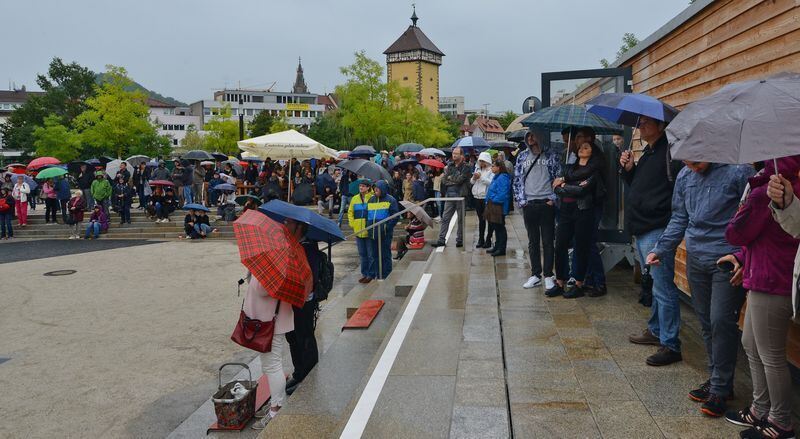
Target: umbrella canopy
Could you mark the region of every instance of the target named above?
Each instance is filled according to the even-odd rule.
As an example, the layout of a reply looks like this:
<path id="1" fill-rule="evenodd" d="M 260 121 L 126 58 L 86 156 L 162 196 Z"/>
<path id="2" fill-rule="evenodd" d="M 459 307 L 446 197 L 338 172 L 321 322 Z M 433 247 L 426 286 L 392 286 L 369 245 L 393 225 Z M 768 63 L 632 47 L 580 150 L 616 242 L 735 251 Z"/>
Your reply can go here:
<path id="1" fill-rule="evenodd" d="M 409 158 L 407 159 L 401 160 L 396 163 L 393 167 L 393 169 L 396 168 L 400 167 L 401 168 L 410 165 L 414 166 L 418 164 L 419 160 L 415 158 Z"/>
<path id="2" fill-rule="evenodd" d="M 347 156 L 349 158 L 370 158 L 374 157 L 377 153 L 373 146 L 369 145 L 359 145 L 354 148 Z"/>
<path id="3" fill-rule="evenodd" d="M 217 152 L 212 152 L 211 155 L 215 161 L 223 161 L 228 159 L 228 156 L 224 154 Z"/>
<path id="4" fill-rule="evenodd" d="M 207 160 L 213 160 L 214 156 L 207 152 L 202 150 L 191 150 L 181 156 L 182 159 L 189 160 L 194 160 L 198 161 Z"/>
<path id="5" fill-rule="evenodd" d="M 521 130 L 516 130 L 506 134 L 506 139 L 513 142 L 519 142 L 523 141 L 526 135 L 529 130 L 527 129 L 519 129 Z"/>
<path id="6" fill-rule="evenodd" d="M 733 164 L 746 164 L 800 154 L 800 145 L 796 140 L 800 133 L 800 74 L 784 73 L 760 80 L 747 81 L 728 85 L 709 96 L 689 104 L 667 127 L 667 134 L 671 147 L 672 158 L 680 160 Z"/>
<path id="7" fill-rule="evenodd" d="M 87 166 L 87 169 L 89 169 L 90 164 L 84 161 L 74 161 L 69 163 L 67 168 L 69 172 L 76 172 L 74 173 L 80 172 L 80 167 L 83 166 Z"/>
<path id="8" fill-rule="evenodd" d="M 21 168 L 25 169 L 26 167 L 26 165 L 19 163 L 12 163 L 5 166 L 8 168 Z"/>
<path id="9" fill-rule="evenodd" d="M 114 158 L 106 156 L 101 156 L 98 158 L 102 165 L 105 165 L 115 160 Z"/>
<path id="10" fill-rule="evenodd" d="M 165 186 L 174 187 L 175 185 L 171 181 L 165 180 L 151 180 L 153 181 L 149 181 L 149 185 L 152 186 Z"/>
<path id="11" fill-rule="evenodd" d="M 232 168 L 233 168 L 237 175 L 241 177 L 243 174 L 243 168 L 240 162 L 236 159 L 232 159 L 221 162 L 223 163 L 221 165 L 230 164 Z"/>
<path id="12" fill-rule="evenodd" d="M 252 200 L 258 204 L 262 203 L 262 199 L 257 196 L 249 194 L 245 194 L 247 195 L 240 195 L 235 198 L 235 202 L 243 207 L 248 201 Z"/>
<path id="13" fill-rule="evenodd" d="M 201 204 L 195 203 L 189 203 L 183 206 L 183 210 L 201 210 L 206 212 L 210 212 L 210 209 L 205 206 Z"/>
<path id="14" fill-rule="evenodd" d="M 151 168 L 155 168 L 159 166 L 159 162 L 155 161 L 150 161 L 146 162 L 146 167 Z"/>
<path id="15" fill-rule="evenodd" d="M 232 224 L 242 263 L 259 282 L 270 296 L 300 308 L 305 304 L 305 300 L 313 285 L 313 276 L 303 249 L 297 239 L 293 237 L 284 225 L 255 210 L 249 210 Z"/>
<path id="16" fill-rule="evenodd" d="M 134 155 L 124 160 L 127 162 L 132 166 L 134 167 L 138 167 L 141 163 L 145 163 L 151 160 L 150 159 L 150 158 L 144 155 Z"/>
<path id="17" fill-rule="evenodd" d="M 258 163 L 260 162 L 264 162 L 264 159 L 263 159 L 259 157 L 242 157 L 241 161 L 246 162 L 254 162 Z"/>
<path id="18" fill-rule="evenodd" d="M 266 135 L 240 141 L 237 144 L 241 150 L 252 153 L 259 157 L 265 158 L 269 157 L 276 160 L 288 160 L 293 158 L 300 159 L 309 159 L 336 158 L 336 151 L 314 140 L 295 130 L 291 129 L 286 131 Z"/>
<path id="19" fill-rule="evenodd" d="M 86 163 L 91 166 L 101 166 L 104 164 L 97 158 L 92 158 L 87 160 L 86 159 Z"/>
<path id="20" fill-rule="evenodd" d="M 518 146 L 518 144 L 514 142 L 506 141 L 493 141 L 488 143 L 490 144 L 492 149 L 498 150 L 503 149 L 516 149 Z"/>
<path id="21" fill-rule="evenodd" d="M 434 159 L 425 159 L 421 161 L 420 160 L 419 164 L 439 169 L 443 169 L 445 166 L 445 164 L 438 160 Z"/>
<path id="22" fill-rule="evenodd" d="M 330 243 L 344 240 L 345 236 L 335 222 L 319 215 L 312 210 L 304 207 L 298 206 L 279 200 L 272 200 L 261 205 L 258 209 L 267 215 L 275 221 L 282 222 L 287 218 L 307 224 L 308 226 L 306 237 L 310 240 Z"/>
<path id="23" fill-rule="evenodd" d="M 350 159 L 339 162 L 336 166 L 354 173 L 357 175 L 366 177 L 372 180 L 384 180 L 389 181 L 391 180 L 391 176 L 387 170 L 379 165 L 370 160 L 358 159 Z"/>
<path id="24" fill-rule="evenodd" d="M 463 150 L 468 150 L 481 151 L 489 148 L 490 146 L 483 137 L 470 136 L 466 136 L 456 140 L 451 147 L 453 149 L 459 147 Z"/>
<path id="25" fill-rule="evenodd" d="M 680 112 L 676 109 L 662 102 L 657 99 L 647 95 L 632 93 L 606 93 L 595 97 L 587 102 L 588 111 L 610 121 L 625 125 L 634 127 L 638 125 L 639 116 L 645 116 L 668 123 Z"/>
<path id="26" fill-rule="evenodd" d="M 405 209 L 409 211 L 418 219 L 430 227 L 434 227 L 434 222 L 421 206 L 409 201 L 402 200 L 400 203 Z"/>
<path id="27" fill-rule="evenodd" d="M 417 152 L 417 155 L 424 156 L 438 156 L 445 157 L 446 155 L 444 152 L 439 149 L 435 148 L 425 148 Z"/>
<path id="28" fill-rule="evenodd" d="M 548 107 L 532 114 L 521 121 L 522 125 L 531 128 L 544 131 L 561 131 L 566 128 L 591 127 L 598 134 L 617 134 L 622 132 L 622 127 L 587 111 L 583 105 L 563 105 L 559 106 Z"/>
<path id="29" fill-rule="evenodd" d="M 236 191 L 236 186 L 227 183 L 223 183 L 217 185 L 213 187 L 214 190 L 225 191 Z"/>
<path id="30" fill-rule="evenodd" d="M 57 159 L 53 157 L 40 157 L 33 160 L 28 164 L 27 169 L 31 170 L 35 170 L 40 168 L 46 165 L 60 164 L 61 162 Z"/>
<path id="31" fill-rule="evenodd" d="M 106 172 L 109 177 L 114 178 L 119 170 L 123 161 L 118 159 L 110 162 L 106 164 Z M 130 164 L 125 165 L 129 167 L 130 167 Z"/>
<path id="32" fill-rule="evenodd" d="M 10 173 L 12 183 L 16 184 L 17 180 L 19 176 L 23 176 L 24 182 L 28 184 L 31 190 L 34 190 L 37 186 L 38 188 L 38 183 L 34 181 L 34 179 L 29 176 L 24 174 L 20 174 Z"/>
<path id="33" fill-rule="evenodd" d="M 58 177 L 67 174 L 68 172 L 67 170 L 59 167 L 51 167 L 41 171 L 36 175 L 36 179 L 43 180 Z"/>
<path id="34" fill-rule="evenodd" d="M 371 187 L 374 183 L 370 179 L 366 178 L 361 178 L 356 180 L 349 183 L 348 187 L 348 191 L 353 197 L 359 193 L 359 185 L 364 184 Z"/>
<path id="35" fill-rule="evenodd" d="M 411 153 L 418 152 L 424 149 L 423 145 L 415 143 L 405 143 L 400 145 L 395 148 L 394 152 Z"/>

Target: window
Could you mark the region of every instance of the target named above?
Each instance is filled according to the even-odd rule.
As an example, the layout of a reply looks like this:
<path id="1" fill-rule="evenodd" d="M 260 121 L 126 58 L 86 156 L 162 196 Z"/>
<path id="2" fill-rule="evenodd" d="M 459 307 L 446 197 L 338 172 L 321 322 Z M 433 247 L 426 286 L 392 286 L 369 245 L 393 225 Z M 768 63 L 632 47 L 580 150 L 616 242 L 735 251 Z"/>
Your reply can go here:
<path id="1" fill-rule="evenodd" d="M 403 78 L 404 81 L 408 80 L 408 78 L 409 77 L 405 76 Z"/>
<path id="2" fill-rule="evenodd" d="M 294 111 L 294 117 L 301 117 L 301 112 L 299 111 Z"/>
<path id="3" fill-rule="evenodd" d="M 174 138 L 172 139 L 173 145 L 173 146 L 177 146 L 178 144 L 178 139 Z"/>
<path id="4" fill-rule="evenodd" d="M 252 116 L 254 114 L 253 109 L 246 109 L 246 113 L 248 116 Z"/>
<path id="5" fill-rule="evenodd" d="M 262 96 L 252 96 L 252 102 L 263 103 L 264 101 L 264 97 Z"/>
<path id="6" fill-rule="evenodd" d="M 211 113 L 211 109 L 209 108 L 204 108 L 203 110 L 203 114 L 206 115 L 210 115 Z"/>

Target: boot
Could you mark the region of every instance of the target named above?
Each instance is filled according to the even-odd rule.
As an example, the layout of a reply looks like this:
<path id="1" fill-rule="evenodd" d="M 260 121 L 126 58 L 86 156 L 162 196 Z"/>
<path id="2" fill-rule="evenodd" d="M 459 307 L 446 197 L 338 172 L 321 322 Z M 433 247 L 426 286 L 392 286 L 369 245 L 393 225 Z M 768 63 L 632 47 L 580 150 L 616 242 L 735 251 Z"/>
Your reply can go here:
<path id="1" fill-rule="evenodd" d="M 484 245 L 481 246 L 479 243 L 479 246 L 481 248 L 488 249 L 492 248 L 492 241 L 491 239 L 487 239 L 484 244 Z"/>

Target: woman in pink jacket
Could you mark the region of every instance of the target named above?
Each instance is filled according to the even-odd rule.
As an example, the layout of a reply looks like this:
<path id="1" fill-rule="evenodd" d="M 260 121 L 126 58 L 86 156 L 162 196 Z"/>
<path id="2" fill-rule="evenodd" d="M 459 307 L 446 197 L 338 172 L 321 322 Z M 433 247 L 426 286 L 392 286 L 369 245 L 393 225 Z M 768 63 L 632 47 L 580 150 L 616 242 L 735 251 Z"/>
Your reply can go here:
<path id="1" fill-rule="evenodd" d="M 786 339 L 792 311 L 791 306 L 794 260 L 800 241 L 789 235 L 773 217 L 767 192 L 768 184 L 775 169 L 772 161 L 767 161 L 763 170 L 750 179 L 750 191 L 739 210 L 727 227 L 726 238 L 729 243 L 743 248 L 739 253 L 721 258 L 733 263 L 736 271 L 742 270 L 732 281 L 741 279 L 748 292 L 742 340 L 749 362 L 753 384 L 753 403 L 738 412 L 728 412 L 725 419 L 735 424 L 750 428 L 745 437 L 760 437 L 775 438 L 794 437 L 791 418 L 791 403 L 792 395 L 791 378 L 786 359 Z M 796 193 L 800 188 L 800 155 L 777 160 L 779 173 L 789 179 Z"/>

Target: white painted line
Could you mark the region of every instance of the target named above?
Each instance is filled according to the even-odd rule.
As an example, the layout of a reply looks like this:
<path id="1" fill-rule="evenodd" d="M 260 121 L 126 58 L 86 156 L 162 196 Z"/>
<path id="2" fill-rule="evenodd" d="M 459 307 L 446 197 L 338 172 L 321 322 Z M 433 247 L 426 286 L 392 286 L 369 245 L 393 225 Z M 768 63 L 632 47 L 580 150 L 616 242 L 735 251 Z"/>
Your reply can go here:
<path id="1" fill-rule="evenodd" d="M 432 274 L 426 272 L 421 278 L 411 297 L 407 306 L 381 356 L 350 417 L 339 439 L 353 439 L 361 437 L 384 385 L 402 344 L 429 284 Z"/>
<path id="2" fill-rule="evenodd" d="M 451 219 L 445 239 L 445 244 L 447 243 L 455 225 L 458 220 L 458 212 L 457 213 L 456 211 Z M 445 250 L 445 246 L 441 246 L 436 249 L 436 253 L 441 253 Z"/>

